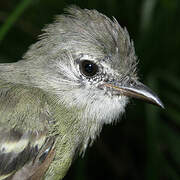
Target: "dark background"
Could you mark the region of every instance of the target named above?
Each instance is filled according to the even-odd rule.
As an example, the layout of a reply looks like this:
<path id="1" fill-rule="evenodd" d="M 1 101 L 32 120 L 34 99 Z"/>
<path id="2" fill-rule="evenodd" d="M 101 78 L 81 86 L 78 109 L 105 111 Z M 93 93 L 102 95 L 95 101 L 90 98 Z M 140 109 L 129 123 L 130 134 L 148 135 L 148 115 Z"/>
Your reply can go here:
<path id="1" fill-rule="evenodd" d="M 79 158 L 74 162 L 65 179 L 85 180 L 100 179 L 116 180 L 120 179 L 125 180 L 180 180 L 180 77 L 180 0 L 0 0 L 0 62 L 11 62 L 19 60 L 26 51 L 29 45 L 36 41 L 42 27 L 47 24 L 53 21 L 54 15 L 62 13 L 64 8 L 71 4 L 75 4 L 83 8 L 90 8 L 96 9 L 110 17 L 114 16 L 123 27 L 126 26 L 135 45 L 137 54 L 139 58 L 139 75 L 141 80 L 156 92 L 165 104 L 165 110 L 138 101 L 132 100 L 125 114 L 119 123 L 115 126 L 109 125 L 104 127 L 100 137 L 96 141 L 92 147 L 88 149 L 83 159 Z"/>

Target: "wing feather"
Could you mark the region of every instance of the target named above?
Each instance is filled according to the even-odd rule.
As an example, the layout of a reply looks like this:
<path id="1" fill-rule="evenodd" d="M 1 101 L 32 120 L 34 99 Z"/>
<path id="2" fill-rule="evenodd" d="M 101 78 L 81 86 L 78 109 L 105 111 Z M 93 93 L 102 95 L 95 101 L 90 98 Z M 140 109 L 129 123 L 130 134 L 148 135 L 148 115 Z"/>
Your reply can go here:
<path id="1" fill-rule="evenodd" d="M 48 105 L 45 98 L 45 94 L 40 90 L 36 88 L 31 88 L 20 85 L 16 85 L 9 83 L 2 83 L 0 80 L 0 87 L 4 87 L 0 89 L 0 179 L 14 179 L 27 170 L 28 166 L 29 175 L 22 177 L 28 179 L 28 176 L 32 176 L 35 172 L 35 168 L 41 165 L 45 160 L 52 148 L 54 143 L 54 138 L 50 138 L 47 136 L 48 128 L 48 123 L 50 119 L 48 112 Z"/>

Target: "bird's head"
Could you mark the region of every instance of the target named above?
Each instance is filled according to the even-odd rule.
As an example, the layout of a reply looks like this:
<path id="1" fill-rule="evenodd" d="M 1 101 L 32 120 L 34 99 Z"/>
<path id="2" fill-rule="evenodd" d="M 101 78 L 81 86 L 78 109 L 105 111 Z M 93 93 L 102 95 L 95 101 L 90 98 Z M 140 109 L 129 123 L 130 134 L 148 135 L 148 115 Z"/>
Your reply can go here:
<path id="1" fill-rule="evenodd" d="M 54 23 L 49 25 L 44 29 L 45 33 L 41 36 L 41 40 L 32 46 L 25 56 L 32 66 L 35 64 L 38 68 L 33 68 L 32 74 L 34 81 L 33 83 L 37 86 L 50 92 L 59 95 L 61 103 L 64 103 L 68 107 L 72 107 L 74 106 L 80 109 L 84 109 L 83 116 L 94 119 L 102 124 L 111 122 L 124 112 L 124 109 L 130 97 L 141 99 L 159 106 L 163 107 L 162 103 L 156 95 L 146 86 L 139 82 L 136 69 L 137 69 L 137 58 L 135 54 L 134 46 L 126 29 L 121 27 L 115 19 L 111 20 L 104 15 L 94 10 L 81 9 L 76 7 L 71 7 L 67 9 L 67 14 L 59 15 Z M 41 80 L 36 81 L 36 76 L 41 77 Z M 31 58 L 34 62 L 36 58 L 36 63 L 32 63 Z"/>

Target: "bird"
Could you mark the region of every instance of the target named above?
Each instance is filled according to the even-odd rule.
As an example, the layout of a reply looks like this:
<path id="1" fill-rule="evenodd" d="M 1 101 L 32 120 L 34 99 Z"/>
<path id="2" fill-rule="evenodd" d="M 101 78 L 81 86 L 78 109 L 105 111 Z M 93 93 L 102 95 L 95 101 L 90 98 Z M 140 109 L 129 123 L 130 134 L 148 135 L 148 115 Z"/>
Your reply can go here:
<path id="1" fill-rule="evenodd" d="M 27 51 L 19 61 L 12 63 L 6 63 L 0 64 L 0 180 L 59 180 L 63 179 L 72 163 L 77 155 L 84 154 L 88 146 L 90 146 L 101 132 L 103 125 L 110 124 L 119 119 L 125 111 L 126 106 L 129 102 L 131 98 L 139 99 L 158 106 L 164 108 L 163 104 L 156 94 L 144 84 L 140 82 L 137 72 L 138 59 L 135 53 L 134 43 L 130 38 L 129 34 L 126 28 L 121 27 L 115 18 L 109 18 L 96 10 L 82 9 L 78 6 L 72 5 L 65 9 L 65 13 L 56 16 L 55 21 L 45 27 L 37 42 L 30 46 Z"/>

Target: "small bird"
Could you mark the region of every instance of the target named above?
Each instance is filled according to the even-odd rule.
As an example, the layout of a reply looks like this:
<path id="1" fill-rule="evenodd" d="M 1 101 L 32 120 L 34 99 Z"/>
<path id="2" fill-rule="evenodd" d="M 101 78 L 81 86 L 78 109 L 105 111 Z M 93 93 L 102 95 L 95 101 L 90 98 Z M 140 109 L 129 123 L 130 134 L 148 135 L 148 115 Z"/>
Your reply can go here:
<path id="1" fill-rule="evenodd" d="M 95 10 L 82 9 L 75 6 L 70 6 L 64 14 L 57 16 L 55 22 L 49 25 L 43 29 L 44 33 L 40 36 L 39 41 L 32 45 L 20 61 L 14 63 L 0 64 L 0 180 L 59 180 L 63 179 L 76 155 L 84 153 L 87 147 L 92 144 L 101 131 L 104 124 L 108 124 L 118 119 L 123 113 L 130 98 L 137 98 L 162 107 L 163 105 L 157 95 L 139 81 L 137 73 L 137 60 L 133 43 L 130 39 L 129 35 L 126 29 L 121 27 L 115 18 L 112 20 Z"/>

